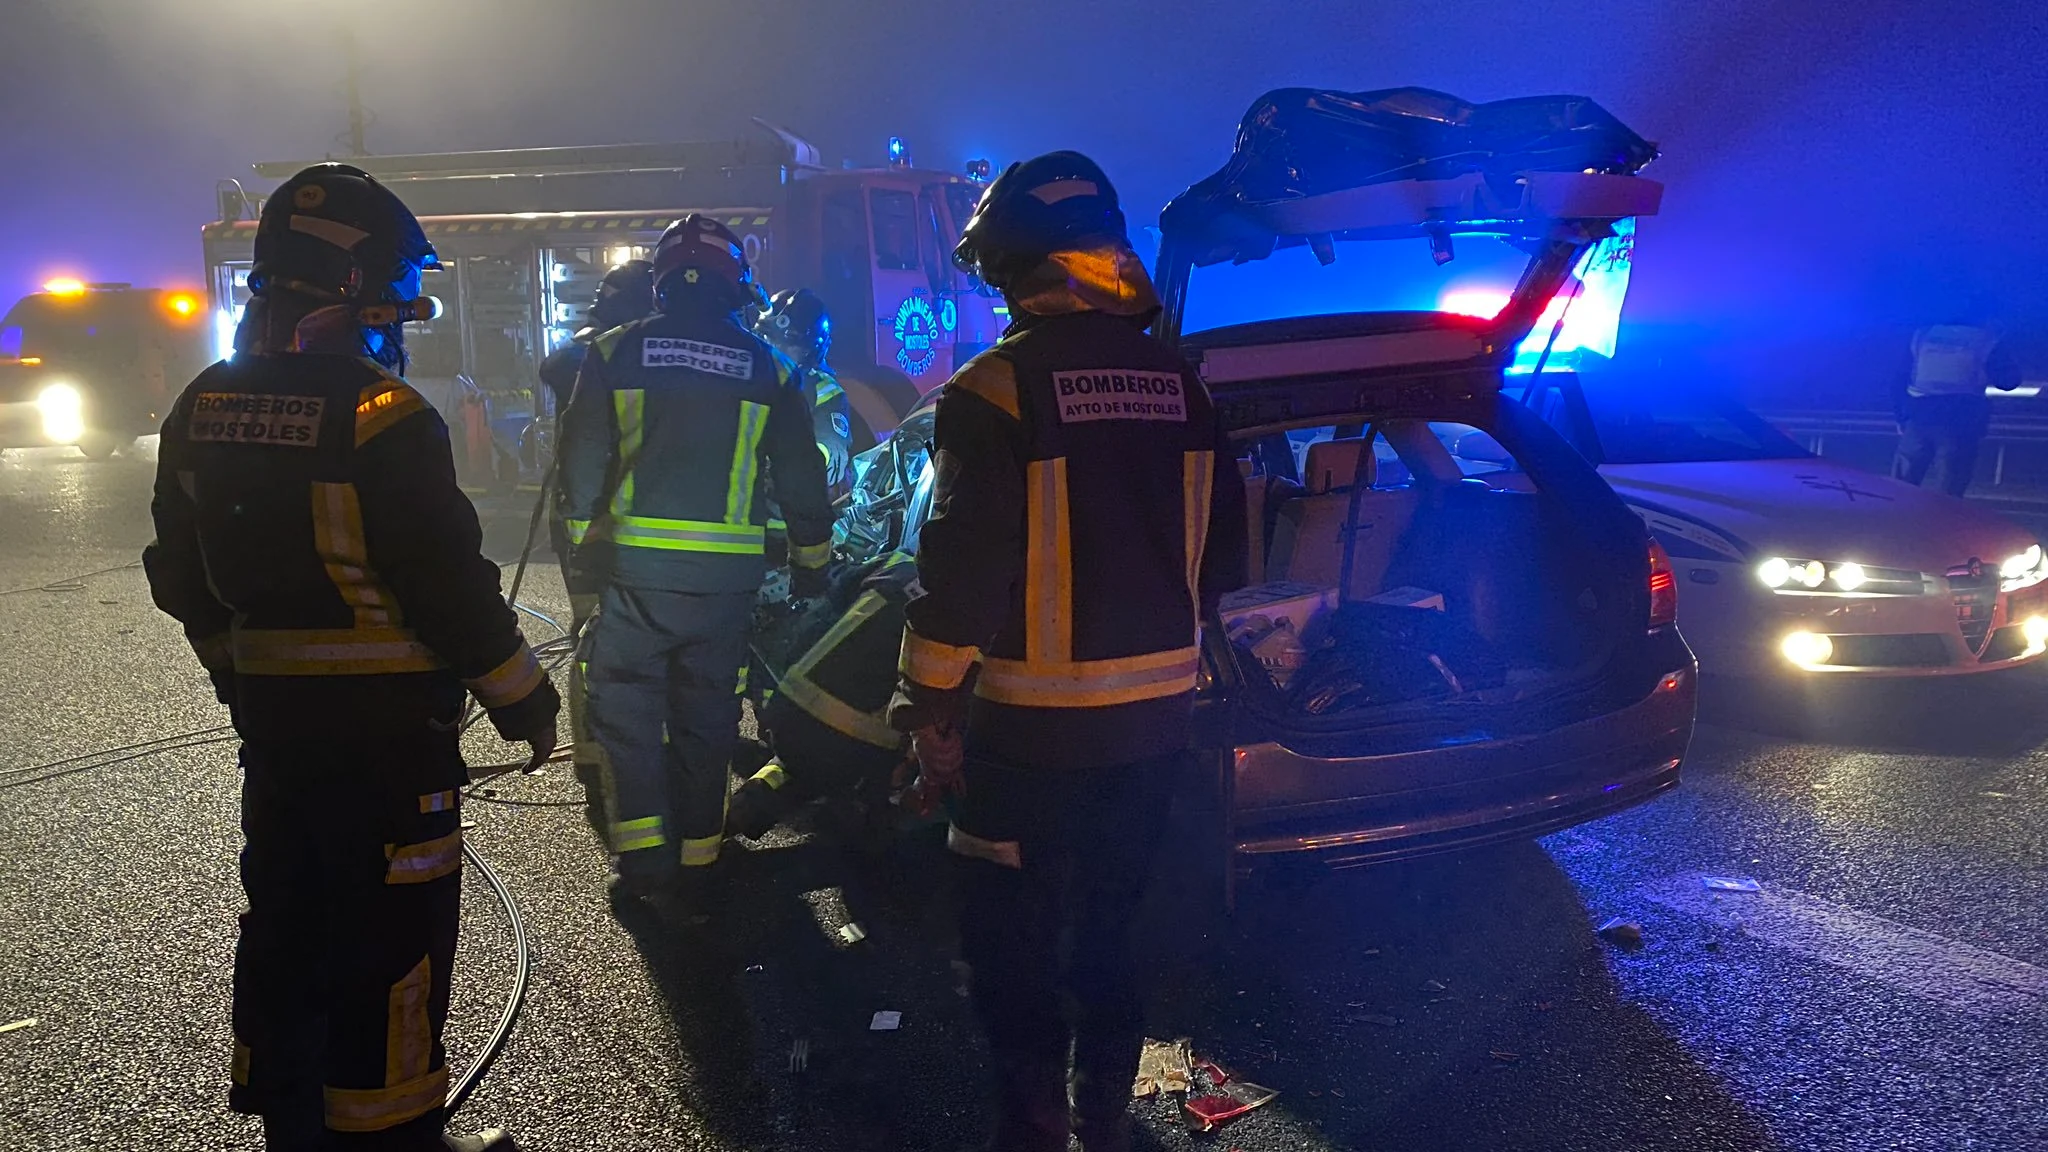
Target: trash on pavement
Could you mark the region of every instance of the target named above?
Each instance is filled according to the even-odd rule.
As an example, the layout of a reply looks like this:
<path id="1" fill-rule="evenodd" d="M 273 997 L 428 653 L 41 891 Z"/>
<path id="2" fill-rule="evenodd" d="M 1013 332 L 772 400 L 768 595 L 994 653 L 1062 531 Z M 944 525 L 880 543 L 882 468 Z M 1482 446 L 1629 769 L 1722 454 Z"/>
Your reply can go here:
<path id="1" fill-rule="evenodd" d="M 27 1018 L 0 1025 L 0 1035 L 34 1027 L 39 1024 L 39 1018 Z"/>
<path id="2" fill-rule="evenodd" d="M 949 963 L 955 979 L 953 991 L 959 997 L 966 998 L 971 995 L 971 966 L 964 961 L 954 960 Z"/>
<path id="3" fill-rule="evenodd" d="M 1149 1098 L 1161 1092 L 1189 1092 L 1195 1084 L 1190 1040 L 1183 1038 L 1169 1041 L 1147 1039 L 1141 1051 L 1132 1093 L 1134 1098 Z"/>
<path id="4" fill-rule="evenodd" d="M 1440 994 L 1448 991 L 1447 986 L 1439 981 L 1432 979 L 1425 982 L 1422 986 L 1423 991 L 1434 994 Z"/>
<path id="5" fill-rule="evenodd" d="M 1214 1093 L 1191 1097 L 1183 1105 L 1193 1127 L 1200 1132 L 1212 1131 L 1225 1122 L 1260 1107 L 1274 1099 L 1279 1094 L 1275 1090 L 1241 1080 L 1233 1080 L 1219 1086 Z"/>
<path id="6" fill-rule="evenodd" d="M 793 1041 L 790 1054 L 788 1068 L 790 1073 L 795 1074 L 807 1071 L 810 1048 L 808 1039 L 799 1038 Z"/>
<path id="7" fill-rule="evenodd" d="M 1372 1024 L 1384 1027 L 1394 1027 L 1399 1025 L 1400 1021 L 1397 1017 L 1385 1014 L 1365 1013 L 1351 1013 L 1346 1016 L 1346 1023 L 1361 1023 Z"/>
<path id="8" fill-rule="evenodd" d="M 1517 1062 L 1520 1058 L 1519 1054 L 1500 1050 L 1490 1050 L 1489 1054 L 1494 1060 L 1505 1063 Z"/>
<path id="9" fill-rule="evenodd" d="M 850 923 L 838 929 L 838 934 L 845 943 L 851 944 L 860 942 L 866 938 L 865 930 L 856 923 Z"/>
<path id="10" fill-rule="evenodd" d="M 1746 893 L 1754 893 L 1762 891 L 1760 883 L 1753 879 L 1741 877 L 1703 876 L 1701 880 L 1702 886 L 1709 890 L 1716 891 Z"/>
<path id="11" fill-rule="evenodd" d="M 878 1011 L 873 1014 L 870 1026 L 870 1031 L 887 1031 L 899 1029 L 902 1016 L 901 1011 Z"/>
<path id="12" fill-rule="evenodd" d="M 1624 948 L 1633 948 L 1641 946 L 1643 942 L 1643 932 L 1640 924 L 1617 917 L 1602 923 L 1597 930 L 1597 934 L 1611 943 Z"/>

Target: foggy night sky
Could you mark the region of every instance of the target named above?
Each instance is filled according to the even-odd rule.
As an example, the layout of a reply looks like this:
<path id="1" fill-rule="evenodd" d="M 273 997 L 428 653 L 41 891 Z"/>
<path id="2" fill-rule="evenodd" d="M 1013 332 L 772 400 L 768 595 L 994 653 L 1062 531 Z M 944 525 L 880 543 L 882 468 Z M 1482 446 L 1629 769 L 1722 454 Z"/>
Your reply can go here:
<path id="1" fill-rule="evenodd" d="M 2038 0 L 1579 0 L 1304 0 L 1282 4 L 1087 2 L 692 0 L 442 0 L 420 5 L 315 4 L 309 0 L 0 0 L 0 296 L 9 300 L 56 273 L 140 283 L 200 284 L 199 226 L 214 214 L 213 185 L 260 160 L 318 157 L 343 150 L 342 58 L 334 20 L 353 17 L 362 47 L 369 150 L 384 153 L 737 137 L 755 114 L 812 139 L 828 157 L 878 162 L 888 135 L 906 136 L 921 166 L 955 169 L 973 155 L 1004 163 L 1059 146 L 1091 152 L 1119 184 L 1134 225 L 1154 223 L 1163 200 L 1223 163 L 1238 116 L 1261 91 L 1299 84 L 1356 90 L 1418 83 L 1477 100 L 1562 91 L 1591 96 L 1665 150 L 1648 174 L 1668 183 L 1663 216 L 1644 223 L 1622 346 L 1653 344 L 1673 361 L 1785 389 L 1875 371 L 1902 353 L 1904 331 L 1971 286 L 1997 290 L 2016 333 L 2048 332 L 2048 5 Z M 2047 346 L 2031 354 L 2031 375 L 2048 375 Z"/>

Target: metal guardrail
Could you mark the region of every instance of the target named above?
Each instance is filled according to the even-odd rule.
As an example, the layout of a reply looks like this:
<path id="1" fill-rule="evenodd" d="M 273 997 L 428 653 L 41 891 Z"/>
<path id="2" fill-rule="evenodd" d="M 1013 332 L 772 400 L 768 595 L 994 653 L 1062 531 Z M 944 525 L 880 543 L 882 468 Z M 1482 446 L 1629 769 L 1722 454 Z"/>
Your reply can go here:
<path id="1" fill-rule="evenodd" d="M 1995 399 L 1993 417 L 1981 450 L 1973 488 L 1985 495 L 2048 504 L 2048 414 L 2003 412 Z M 1895 418 L 1888 411 L 1856 411 L 1759 410 L 1761 416 L 1816 455 L 1886 472 L 1899 435 Z"/>

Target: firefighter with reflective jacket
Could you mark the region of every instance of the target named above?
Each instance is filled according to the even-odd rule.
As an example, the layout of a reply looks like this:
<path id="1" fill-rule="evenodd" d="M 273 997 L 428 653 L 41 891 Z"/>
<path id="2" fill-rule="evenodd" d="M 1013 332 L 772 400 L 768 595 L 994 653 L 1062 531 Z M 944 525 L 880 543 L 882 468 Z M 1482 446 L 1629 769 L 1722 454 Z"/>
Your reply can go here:
<path id="1" fill-rule="evenodd" d="M 830 556 L 830 516 L 822 459 L 813 443 L 807 401 L 793 367 L 743 326 L 738 313 L 751 297 L 753 276 L 737 237 L 709 217 L 690 215 L 665 231 L 652 258 L 659 313 L 600 335 L 587 356 L 565 419 L 560 449 L 563 514 L 579 557 L 601 542 L 603 591 L 586 647 L 590 727 L 606 753 L 610 835 L 616 858 L 615 896 L 646 901 L 657 911 L 702 911 L 703 875 L 716 860 L 723 836 L 728 766 L 738 738 L 740 698 L 735 691 L 755 599 L 765 573 L 766 468 L 771 466 L 788 528 L 794 583 L 799 594 L 815 594 Z"/>
<path id="2" fill-rule="evenodd" d="M 612 266 L 601 279 L 589 315 L 589 324 L 574 334 L 570 342 L 544 358 L 538 373 L 551 395 L 558 426 L 572 399 L 576 379 L 592 342 L 606 331 L 654 313 L 653 264 L 644 260 L 630 260 Z M 602 581 L 589 570 L 571 565 L 572 552 L 567 527 L 558 507 L 549 519 L 551 546 L 559 562 L 572 610 L 571 635 L 580 634 L 596 608 Z M 602 750 L 588 732 L 582 665 L 580 661 L 572 664 L 568 696 L 574 762 L 579 779 L 595 794 Z"/>
<path id="3" fill-rule="evenodd" d="M 864 786 L 885 786 L 909 749 L 907 737 L 890 727 L 885 713 L 895 685 L 888 671 L 896 663 L 903 633 L 903 606 L 917 573 L 913 556 L 896 551 L 847 573 L 842 579 L 857 584 L 827 630 L 784 671 L 761 709 L 761 722 L 775 756 L 734 794 L 727 824 L 731 833 L 757 840 L 804 803 L 816 797 L 851 794 Z"/>
<path id="4" fill-rule="evenodd" d="M 968 363 L 944 387 L 936 412 L 933 509 L 917 549 L 920 589 L 910 596 L 892 726 L 913 733 L 922 790 L 961 790 L 947 846 L 962 857 L 962 949 L 995 1063 L 996 1150 L 1065 1150 L 1069 1134 L 1068 1055 L 1072 1049 L 1072 1129 L 1089 1152 L 1129 1148 L 1128 1100 L 1143 1036 L 1131 931 L 1188 738 L 1198 666 L 1198 620 L 1243 577 L 1243 493 L 1233 455 L 1195 371 L 1145 332 L 1160 307 L 1153 286 L 1129 244 L 1114 190 L 1094 162 L 1064 151 L 1013 166 L 988 188 L 964 231 L 955 260 L 1001 291 L 1016 318 L 997 345 Z M 1059 936 L 1070 921 L 1074 944 L 1064 983 L 1078 1004 L 1071 1030 L 1060 1012 Z"/>
<path id="5" fill-rule="evenodd" d="M 788 357 L 800 372 L 813 405 L 814 438 L 827 461 L 827 486 L 834 489 L 846 480 L 852 447 L 851 411 L 847 396 L 827 363 L 831 340 L 831 320 L 823 302 L 810 288 L 780 291 L 771 298 L 770 306 L 754 327 L 757 333 Z"/>
<path id="6" fill-rule="evenodd" d="M 263 1117 L 268 1148 L 509 1149 L 506 1135 L 441 1136 L 450 1073 L 442 1040 L 456 942 L 462 842 L 459 796 L 467 778 L 458 743 L 467 690 L 505 738 L 531 743 L 534 767 L 553 750 L 558 699 L 499 592 L 499 568 L 482 556 L 478 517 L 456 484 L 446 425 L 404 379 L 403 322 L 433 315 L 420 273 L 437 262 L 415 218 L 395 196 L 359 169 L 328 163 L 300 172 L 271 195 L 257 228 L 249 307 L 231 359 L 211 366 L 185 390 L 165 420 L 152 510 L 158 535 L 143 556 L 155 603 L 181 623 L 242 738 L 245 911 L 235 963 L 231 1108 Z"/>

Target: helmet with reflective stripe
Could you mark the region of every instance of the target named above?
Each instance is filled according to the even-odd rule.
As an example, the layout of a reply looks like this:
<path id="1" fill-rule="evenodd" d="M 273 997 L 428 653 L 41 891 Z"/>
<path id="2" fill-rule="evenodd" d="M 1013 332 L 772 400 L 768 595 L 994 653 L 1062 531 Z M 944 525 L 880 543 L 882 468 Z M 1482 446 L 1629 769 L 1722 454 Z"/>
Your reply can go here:
<path id="1" fill-rule="evenodd" d="M 339 163 L 323 163 L 302 170 L 269 195 L 257 226 L 249 284 L 252 295 L 260 297 L 283 288 L 331 303 L 392 304 L 411 302 L 421 297 L 421 272 L 440 263 L 418 220 L 397 196 L 362 169 Z"/>
<path id="2" fill-rule="evenodd" d="M 654 313 L 654 264 L 645 260 L 630 260 L 612 266 L 600 281 L 590 313 L 590 320 L 593 327 L 604 331 Z"/>
<path id="3" fill-rule="evenodd" d="M 1092 242 L 1128 243 L 1126 225 L 1115 190 L 1100 167 L 1081 153 L 1061 150 L 1012 165 L 985 190 L 953 254 L 956 264 L 999 290 L 1039 265 L 1053 252 L 1086 247 Z"/>
<path id="4" fill-rule="evenodd" d="M 719 305 L 735 311 L 756 299 L 759 292 L 741 240 L 723 224 L 706 215 L 693 213 L 672 224 L 658 240 L 652 260 L 652 274 L 656 301 L 665 310 L 689 293 L 711 293 Z"/>
<path id="5" fill-rule="evenodd" d="M 807 364 L 822 361 L 829 350 L 831 339 L 831 322 L 828 310 L 820 297 L 808 288 L 792 290 L 786 289 L 772 296 L 769 309 L 755 325 L 756 332 L 800 363 Z"/>

